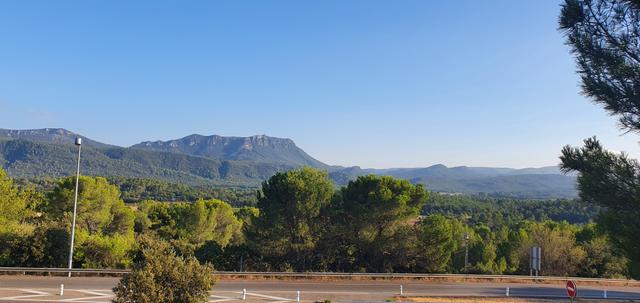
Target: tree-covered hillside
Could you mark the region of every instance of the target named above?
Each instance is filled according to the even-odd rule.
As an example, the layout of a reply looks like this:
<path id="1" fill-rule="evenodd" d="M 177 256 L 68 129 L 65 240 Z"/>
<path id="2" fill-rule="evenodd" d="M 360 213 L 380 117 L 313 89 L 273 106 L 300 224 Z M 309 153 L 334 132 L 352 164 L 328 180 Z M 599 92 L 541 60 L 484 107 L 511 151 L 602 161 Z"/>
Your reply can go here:
<path id="1" fill-rule="evenodd" d="M 285 164 L 242 161 L 226 161 L 169 152 L 159 152 L 122 148 L 97 149 L 88 146 L 83 148 L 81 159 L 82 174 L 98 176 L 122 176 L 164 180 L 195 185 L 207 184 L 237 186 L 236 187 L 250 186 L 254 187 L 277 171 L 287 170 L 294 167 Z M 74 172 L 77 154 L 76 148 L 72 146 L 21 140 L 6 140 L 0 142 L 0 160 L 7 171 L 12 176 L 33 178 L 50 176 L 55 177 L 69 175 Z"/>
<path id="2" fill-rule="evenodd" d="M 235 207 L 219 199 L 201 199 L 191 202 L 140 201 L 134 205 L 124 203 L 121 197 L 160 185 L 149 182 L 121 180 L 118 186 L 102 177 L 80 177 L 74 266 L 88 268 L 130 268 L 146 242 L 151 239 L 183 257 L 210 263 L 218 270 L 269 271 L 393 272 L 448 273 L 527 274 L 530 246 L 541 245 L 544 259 L 541 275 L 600 277 L 629 277 L 628 260 L 598 228 L 585 217 L 594 213 L 587 208 L 576 208 L 576 201 L 537 201 L 495 200 L 429 193 L 423 186 L 387 176 L 362 176 L 337 189 L 324 171 L 306 167 L 276 174 L 262 184 L 257 196 L 257 207 Z M 75 178 L 69 177 L 58 180 L 48 190 L 39 190 L 26 184 L 17 185 L 0 170 L 0 266 L 60 267 L 66 264 Z M 468 263 L 463 257 L 468 249 Z"/>
<path id="3" fill-rule="evenodd" d="M 21 178 L 41 178 L 67 176 L 74 173 L 77 149 L 73 144 L 75 136 L 82 137 L 84 142 L 81 160 L 81 172 L 85 175 L 129 178 L 152 179 L 195 186 L 223 186 L 239 188 L 256 188 L 266 179 L 277 172 L 285 171 L 304 166 L 309 166 L 326 170 L 337 185 L 344 185 L 360 176 L 371 174 L 390 176 L 408 180 L 415 184 L 423 184 L 433 191 L 451 193 L 476 194 L 499 197 L 544 199 L 551 198 L 572 198 L 576 196 L 575 175 L 562 175 L 556 167 L 547 167 L 522 169 L 433 165 L 421 168 L 381 169 L 362 169 L 358 167 L 329 166 L 309 156 L 291 140 L 266 136 L 232 137 L 193 135 L 170 141 L 147 141 L 127 148 L 101 143 L 63 129 L 41 129 L 37 130 L 0 130 L 0 164 L 11 176 Z"/>

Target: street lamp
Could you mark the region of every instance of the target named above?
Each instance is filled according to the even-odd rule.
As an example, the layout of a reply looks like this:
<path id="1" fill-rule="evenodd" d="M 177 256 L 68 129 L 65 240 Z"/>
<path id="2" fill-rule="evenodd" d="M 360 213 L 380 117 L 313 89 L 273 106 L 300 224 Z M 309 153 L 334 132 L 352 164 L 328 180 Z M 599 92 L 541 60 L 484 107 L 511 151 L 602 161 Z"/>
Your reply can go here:
<path id="1" fill-rule="evenodd" d="M 77 211 L 78 189 L 79 185 L 80 165 L 80 158 L 82 139 L 79 137 L 75 139 L 75 145 L 78 146 L 78 151 L 77 166 L 75 188 L 74 200 L 73 211 L 73 217 L 72 222 L 71 235 L 68 268 L 69 270 L 68 277 L 71 277 L 72 261 L 73 256 L 74 240 L 75 235 L 76 215 Z"/>
<path id="2" fill-rule="evenodd" d="M 464 267 L 467 268 L 468 266 L 468 247 L 469 237 L 469 233 L 465 232 L 464 236 L 465 246 L 465 252 Z"/>

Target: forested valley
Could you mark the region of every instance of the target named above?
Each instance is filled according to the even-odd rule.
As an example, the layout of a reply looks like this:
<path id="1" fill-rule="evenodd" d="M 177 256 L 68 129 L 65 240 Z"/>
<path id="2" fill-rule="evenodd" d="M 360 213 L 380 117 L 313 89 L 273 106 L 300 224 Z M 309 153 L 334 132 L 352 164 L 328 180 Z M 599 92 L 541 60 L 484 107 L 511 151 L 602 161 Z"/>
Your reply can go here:
<path id="1" fill-rule="evenodd" d="M 542 275 L 597 277 L 630 277 L 635 265 L 620 252 L 615 243 L 595 223 L 600 209 L 576 200 L 521 200 L 435 193 L 406 180 L 374 175 L 361 176 L 342 187 L 337 187 L 325 171 L 306 167 L 276 174 L 262 184 L 260 190 L 194 187 L 144 179 L 81 177 L 80 182 L 74 266 L 89 268 L 129 268 L 139 248 L 140 238 L 151 238 L 169 244 L 178 255 L 195 257 L 221 271 L 299 271 L 523 274 L 529 274 L 529 248 L 534 245 L 542 246 Z M 0 170 L 0 266 L 65 267 L 68 254 L 75 178 L 28 180 L 10 178 Z"/>

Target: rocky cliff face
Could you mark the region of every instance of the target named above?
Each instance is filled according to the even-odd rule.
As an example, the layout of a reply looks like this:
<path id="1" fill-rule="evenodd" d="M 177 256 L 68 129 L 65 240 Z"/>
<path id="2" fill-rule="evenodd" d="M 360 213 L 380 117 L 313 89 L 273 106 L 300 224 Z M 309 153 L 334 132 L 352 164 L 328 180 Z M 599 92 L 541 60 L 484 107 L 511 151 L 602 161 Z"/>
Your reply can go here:
<path id="1" fill-rule="evenodd" d="M 227 137 L 215 135 L 207 136 L 195 134 L 183 138 L 166 141 L 147 141 L 132 146 L 131 148 L 158 151 L 180 153 L 205 157 L 223 160 L 240 160 L 285 163 L 297 165 L 308 165 L 316 167 L 326 167 L 326 165 L 306 154 L 302 149 L 298 148 L 291 139 L 271 137 L 263 135 L 259 135 L 247 137 Z"/>

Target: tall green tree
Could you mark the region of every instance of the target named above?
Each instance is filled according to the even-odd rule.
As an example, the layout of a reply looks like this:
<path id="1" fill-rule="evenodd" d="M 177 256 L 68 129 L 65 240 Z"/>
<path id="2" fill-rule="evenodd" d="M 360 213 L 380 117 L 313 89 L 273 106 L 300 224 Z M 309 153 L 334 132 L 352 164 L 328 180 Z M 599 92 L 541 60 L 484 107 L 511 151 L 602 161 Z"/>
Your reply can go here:
<path id="1" fill-rule="evenodd" d="M 530 249 L 533 246 L 540 246 L 542 255 L 541 270 L 541 275 L 564 276 L 575 276 L 579 271 L 581 265 L 586 257 L 586 253 L 583 248 L 576 243 L 576 237 L 577 227 L 564 222 L 543 221 L 545 222 L 529 222 L 525 228 L 528 235 L 527 239 L 521 243 L 520 251 L 522 272 L 528 272 Z"/>
<path id="2" fill-rule="evenodd" d="M 417 227 L 417 241 L 416 266 L 419 271 L 438 273 L 445 272 L 453 255 L 457 248 L 458 241 L 454 238 L 455 234 L 453 225 L 451 221 L 455 219 L 449 219 L 440 214 L 432 214 L 423 219 Z"/>
<path id="3" fill-rule="evenodd" d="M 136 229 L 140 231 L 152 231 L 162 238 L 173 243 L 182 254 L 190 255 L 200 246 L 211 240 L 223 248 L 233 241 L 242 241 L 242 221 L 236 217 L 233 209 L 230 205 L 220 200 L 213 199 L 211 200 L 201 200 L 191 203 L 173 203 L 150 201 L 145 201 L 139 205 L 139 210 L 136 220 Z"/>
<path id="4" fill-rule="evenodd" d="M 588 96 L 595 102 L 602 105 L 607 112 L 618 117 L 621 126 L 627 130 L 636 132 L 640 131 L 640 52 L 640 3 L 636 0 L 565 0 L 562 8 L 559 22 L 560 28 L 565 34 L 567 38 L 567 44 L 570 45 L 578 66 L 578 72 L 581 77 L 583 93 Z"/>
<path id="5" fill-rule="evenodd" d="M 23 191 L 15 185 L 12 179 L 8 177 L 4 170 L 0 167 L 0 265 L 7 266 L 20 266 L 24 264 L 39 265 L 32 256 L 37 249 L 33 247 L 31 241 L 37 228 L 38 215 L 36 211 L 42 201 L 42 196 L 30 188 Z"/>
<path id="6" fill-rule="evenodd" d="M 247 232 L 257 251 L 261 251 L 270 256 L 281 261 L 280 264 L 291 263 L 283 269 L 306 270 L 313 267 L 314 250 L 324 228 L 319 220 L 320 210 L 329 203 L 334 192 L 334 185 L 328 176 L 327 172 L 307 167 L 299 169 L 278 173 L 263 183 L 258 198 L 259 217 L 254 218 L 252 228 Z"/>
<path id="7" fill-rule="evenodd" d="M 621 127 L 628 132 L 640 133 L 640 3 L 636 0 L 565 0 L 561 12 L 559 23 L 575 56 L 582 82 L 582 92 L 596 103 L 602 105 L 609 114 L 617 117 Z M 612 240 L 627 253 L 632 265 L 632 274 L 636 277 L 640 277 L 640 247 L 634 238 L 640 233 L 640 224 L 637 219 L 640 215 L 640 167 L 637 161 L 629 158 L 624 154 L 616 154 L 606 151 L 595 138 L 586 139 L 583 147 L 565 147 L 562 151 L 561 166 L 564 171 L 579 171 L 578 184 L 581 199 L 604 207 L 600 222 L 607 229 Z"/>
<path id="8" fill-rule="evenodd" d="M 0 167 L 0 234 L 7 233 L 12 233 L 21 231 L 26 232 L 33 229 L 32 223 L 36 215 L 36 210 L 41 202 L 41 197 L 34 191 L 30 189 L 24 190 L 20 190 L 7 175 L 4 170 Z"/>
<path id="9" fill-rule="evenodd" d="M 368 175 L 359 177 L 341 190 L 332 203 L 330 212 L 331 220 L 334 227 L 327 235 L 334 244 L 332 249 L 339 254 L 340 270 L 348 270 L 378 272 L 389 272 L 398 267 L 403 267 L 403 261 L 393 257 L 398 250 L 406 250 L 408 247 L 399 247 L 395 244 L 412 245 L 411 241 L 403 241 L 409 231 L 406 227 L 416 222 L 421 209 L 427 200 L 428 194 L 422 185 L 413 185 L 408 181 L 385 176 Z"/>
<path id="10" fill-rule="evenodd" d="M 626 278 L 628 271 L 628 260 L 615 251 L 611 245 L 607 237 L 603 235 L 598 236 L 581 244 L 586 254 L 584 261 L 580 264 L 581 268 L 580 276 L 606 278 Z"/>
<path id="11" fill-rule="evenodd" d="M 85 267 L 125 267 L 130 264 L 128 254 L 135 244 L 133 228 L 134 222 L 134 213 L 120 198 L 120 192 L 116 186 L 109 184 L 105 178 L 97 177 L 79 177 L 78 205 L 76 223 L 76 239 L 74 251 L 74 259 L 76 263 Z M 61 222 L 70 230 L 71 226 L 75 185 L 75 179 L 71 177 L 63 179 L 54 190 L 48 195 L 48 204 L 43 208 L 47 219 L 57 222 Z"/>

